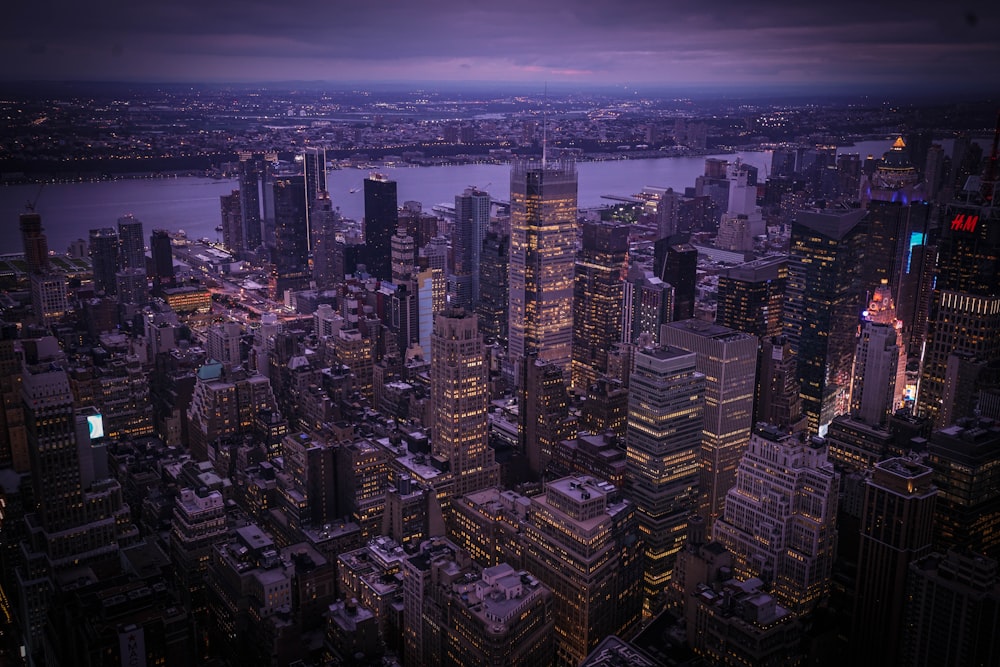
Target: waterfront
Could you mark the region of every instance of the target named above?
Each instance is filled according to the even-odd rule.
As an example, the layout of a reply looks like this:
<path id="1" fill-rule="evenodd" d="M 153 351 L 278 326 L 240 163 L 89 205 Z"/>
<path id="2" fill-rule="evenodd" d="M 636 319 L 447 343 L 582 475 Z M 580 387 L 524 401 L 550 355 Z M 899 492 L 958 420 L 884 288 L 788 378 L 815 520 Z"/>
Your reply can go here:
<path id="1" fill-rule="evenodd" d="M 184 230 L 190 238 L 219 239 L 220 209 L 219 197 L 237 188 L 235 180 L 194 177 L 128 179 L 112 181 L 0 187 L 0 215 L 11 232 L 0 239 L 0 253 L 18 253 L 23 251 L 17 229 L 17 216 L 25 211 L 25 203 L 35 200 L 51 250 L 64 253 L 72 241 L 87 237 L 89 228 L 114 227 L 118 218 L 130 213 L 142 221 L 147 238 L 152 229 Z M 579 162 L 579 207 L 588 208 L 611 204 L 602 195 L 632 195 L 647 186 L 671 187 L 678 191 L 694 185 L 696 177 L 703 173 L 706 156 L 695 157 Z M 469 185 L 487 190 L 498 199 L 508 199 L 510 165 L 474 164 L 433 167 L 396 167 L 379 170 L 398 182 L 398 202 L 420 201 L 427 210 L 439 203 L 449 203 Z M 328 186 L 334 203 L 345 217 L 360 219 L 364 210 L 363 181 L 370 171 L 359 169 L 338 169 L 328 173 Z M 770 151 L 738 153 L 714 156 L 729 160 L 740 159 L 759 168 L 761 180 L 770 164 Z M 841 152 L 882 155 L 892 141 L 875 141 L 842 148 Z"/>

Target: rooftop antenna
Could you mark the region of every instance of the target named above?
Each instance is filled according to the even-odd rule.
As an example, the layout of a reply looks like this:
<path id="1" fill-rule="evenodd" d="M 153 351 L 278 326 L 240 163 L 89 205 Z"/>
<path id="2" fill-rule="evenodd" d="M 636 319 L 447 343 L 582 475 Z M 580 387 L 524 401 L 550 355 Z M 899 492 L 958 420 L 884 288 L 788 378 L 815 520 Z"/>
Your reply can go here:
<path id="1" fill-rule="evenodd" d="M 543 102 L 543 141 L 542 168 L 546 168 L 547 156 L 547 80 L 544 85 Z"/>

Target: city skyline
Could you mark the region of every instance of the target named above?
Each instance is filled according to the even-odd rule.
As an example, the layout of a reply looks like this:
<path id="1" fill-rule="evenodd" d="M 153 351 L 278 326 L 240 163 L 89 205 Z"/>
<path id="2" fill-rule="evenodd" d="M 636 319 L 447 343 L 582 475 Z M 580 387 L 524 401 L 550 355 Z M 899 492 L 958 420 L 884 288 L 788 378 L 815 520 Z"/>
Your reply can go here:
<path id="1" fill-rule="evenodd" d="M 987 89 L 1000 83 L 1000 74 L 983 65 L 1000 60 L 999 10 L 987 2 L 973 2 L 961 7 L 932 3 L 904 3 L 804 5 L 772 1 L 750 9 L 741 4 L 663 3 L 635 0 L 618 3 L 510 3 L 489 7 L 437 0 L 411 4 L 313 3 L 279 12 L 265 3 L 134 3 L 83 8 L 63 1 L 19 4 L 9 9 L 0 36 L 0 53 L 8 64 L 3 80 L 196 82 L 325 81 L 380 83 L 405 81 L 496 82 L 577 87 L 673 87 L 684 89 L 848 90 L 954 92 Z"/>

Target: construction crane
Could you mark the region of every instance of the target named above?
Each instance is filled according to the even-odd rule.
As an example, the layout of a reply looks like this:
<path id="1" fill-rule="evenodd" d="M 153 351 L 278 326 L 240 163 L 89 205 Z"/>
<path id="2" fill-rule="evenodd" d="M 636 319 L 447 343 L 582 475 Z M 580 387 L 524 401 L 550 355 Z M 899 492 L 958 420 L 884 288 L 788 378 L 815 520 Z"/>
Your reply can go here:
<path id="1" fill-rule="evenodd" d="M 45 186 L 45 182 L 42 182 L 33 200 L 29 200 L 26 204 L 25 209 L 30 213 L 35 213 L 35 207 L 40 197 Z"/>

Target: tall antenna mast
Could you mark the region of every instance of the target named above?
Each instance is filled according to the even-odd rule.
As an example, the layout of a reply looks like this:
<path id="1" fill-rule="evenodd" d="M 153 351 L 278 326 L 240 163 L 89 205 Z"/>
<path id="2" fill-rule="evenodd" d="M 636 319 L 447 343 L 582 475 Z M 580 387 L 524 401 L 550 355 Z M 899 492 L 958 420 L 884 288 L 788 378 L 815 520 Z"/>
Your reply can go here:
<path id="1" fill-rule="evenodd" d="M 546 168 L 547 156 L 547 81 L 544 85 L 543 102 L 543 141 L 542 168 Z"/>

